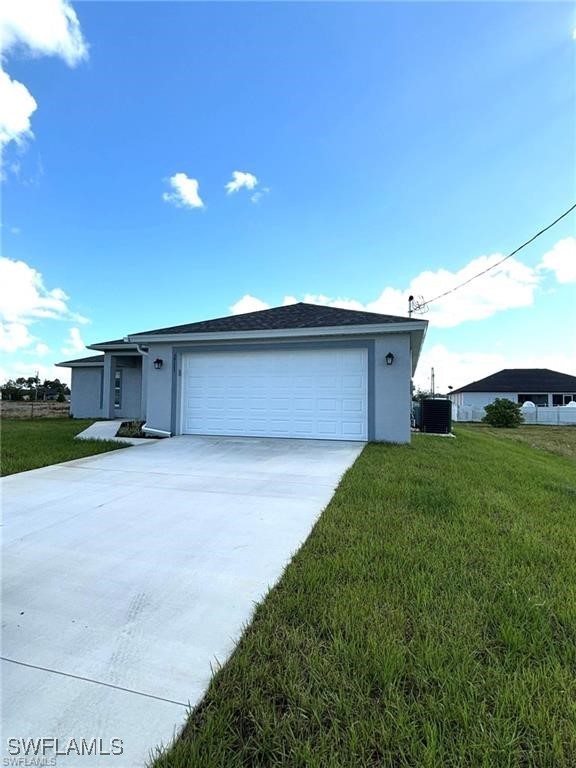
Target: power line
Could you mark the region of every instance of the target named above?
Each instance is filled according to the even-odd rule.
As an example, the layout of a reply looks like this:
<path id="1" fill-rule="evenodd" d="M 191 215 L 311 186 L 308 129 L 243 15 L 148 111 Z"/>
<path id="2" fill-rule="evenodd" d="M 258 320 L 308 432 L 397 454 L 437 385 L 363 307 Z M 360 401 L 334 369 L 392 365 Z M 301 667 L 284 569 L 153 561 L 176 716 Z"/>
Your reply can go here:
<path id="1" fill-rule="evenodd" d="M 452 293 L 495 268 L 516 254 L 543 234 L 554 226 L 561 220 L 576 209 L 576 203 L 575 203 L 551 223 L 542 229 L 525 242 L 503 258 L 494 264 L 471 277 L 467 280 L 461 283 L 431 299 L 418 304 L 414 310 L 425 310 L 428 305 Z"/>

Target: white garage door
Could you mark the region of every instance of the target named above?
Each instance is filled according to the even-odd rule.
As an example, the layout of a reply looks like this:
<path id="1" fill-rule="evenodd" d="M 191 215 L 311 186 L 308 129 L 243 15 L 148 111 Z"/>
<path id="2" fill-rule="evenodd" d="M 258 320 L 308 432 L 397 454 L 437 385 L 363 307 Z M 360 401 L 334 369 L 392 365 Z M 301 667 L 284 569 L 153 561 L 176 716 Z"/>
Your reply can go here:
<path id="1" fill-rule="evenodd" d="M 182 434 L 263 436 L 347 440 L 367 440 L 367 351 L 363 349 L 338 350 L 257 351 L 196 353 L 183 355 L 182 364 Z"/>

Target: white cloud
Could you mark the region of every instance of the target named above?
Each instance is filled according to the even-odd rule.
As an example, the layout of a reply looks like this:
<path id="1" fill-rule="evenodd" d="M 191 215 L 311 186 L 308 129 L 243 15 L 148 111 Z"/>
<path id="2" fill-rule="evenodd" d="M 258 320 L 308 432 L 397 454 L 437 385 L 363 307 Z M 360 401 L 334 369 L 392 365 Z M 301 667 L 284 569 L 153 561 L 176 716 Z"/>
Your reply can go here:
<path id="1" fill-rule="evenodd" d="M 29 325 L 41 319 L 57 319 L 83 323 L 89 322 L 86 318 L 70 310 L 68 304 L 69 298 L 61 288 L 47 289 L 41 274 L 24 262 L 0 257 L 0 349 L 11 352 L 31 346 L 33 342 L 38 341 L 30 332 Z M 44 353 L 37 348 L 38 354 Z M 40 343 L 40 349 L 46 347 Z"/>
<path id="2" fill-rule="evenodd" d="M 544 254 L 542 260 L 538 266 L 538 270 L 546 270 L 554 272 L 557 283 L 572 283 L 576 282 L 576 237 L 571 236 L 558 241 L 551 250 Z"/>
<path id="3" fill-rule="evenodd" d="M 342 298 L 331 298 L 321 294 L 305 294 L 301 301 L 308 303 L 326 306 L 339 307 L 339 308 L 355 310 L 365 310 L 366 308 L 362 303 L 354 299 Z M 293 297 L 285 297 L 284 304 L 291 303 L 286 301 L 287 298 L 295 298 Z"/>
<path id="4" fill-rule="evenodd" d="M 268 194 L 270 192 L 270 188 L 268 187 L 263 187 L 263 188 L 252 194 L 250 198 L 252 203 L 257 204 L 261 200 L 263 196 Z"/>
<path id="5" fill-rule="evenodd" d="M 69 66 L 73 66 L 87 56 L 88 51 L 76 13 L 66 0 L 3 0 L 0 9 L 0 48 L 4 56 L 15 47 L 22 47 L 34 55 L 41 56 L 55 55 L 63 59 Z"/>
<path id="6" fill-rule="evenodd" d="M 47 365 L 40 361 L 33 361 L 29 362 L 20 360 L 16 360 L 5 367 L 0 368 L 0 382 L 4 382 L 9 379 L 15 379 L 22 376 L 26 377 L 38 375 L 41 381 L 47 380 L 53 380 L 57 378 L 61 381 L 69 385 L 71 378 L 71 370 L 67 368 L 60 368 L 53 365 Z"/>
<path id="7" fill-rule="evenodd" d="M 501 311 L 521 307 L 532 306 L 539 279 L 534 269 L 512 258 L 493 270 L 429 305 L 425 317 L 433 326 L 446 328 L 457 326 L 466 321 L 483 320 Z M 455 272 L 443 269 L 422 272 L 412 280 L 407 290 L 402 291 L 387 287 L 376 300 L 367 304 L 366 309 L 377 312 L 403 315 L 407 315 L 409 294 L 430 300 L 462 283 L 503 258 L 500 253 L 474 259 L 461 269 Z"/>
<path id="8" fill-rule="evenodd" d="M 34 351 L 37 355 L 42 356 L 44 356 L 50 352 L 50 350 L 49 346 L 41 342 L 40 342 L 36 344 Z"/>
<path id="9" fill-rule="evenodd" d="M 81 336 L 80 329 L 76 327 L 72 327 L 69 331 L 69 336 L 61 350 L 62 354 L 73 354 L 76 352 L 80 352 L 85 351 L 86 345 Z"/>
<path id="10" fill-rule="evenodd" d="M 30 119 L 37 107 L 36 101 L 25 85 L 11 78 L 4 70 L 6 56 L 21 50 L 34 56 L 56 56 L 62 58 L 69 66 L 73 66 L 86 57 L 88 50 L 75 12 L 66 0 L 3 0 L 0 7 L 0 150 L 11 141 L 20 144 L 33 136 Z"/>
<path id="11" fill-rule="evenodd" d="M 35 339 L 30 333 L 26 324 L 15 322 L 0 322 L 0 350 L 4 352 L 13 352 L 19 349 L 28 347 L 33 343 Z"/>
<path id="12" fill-rule="evenodd" d="M 0 68 L 0 149 L 11 141 L 20 145 L 33 136 L 30 119 L 37 107 L 37 103 L 28 90 L 22 83 L 11 79 L 7 73 Z"/>
<path id="13" fill-rule="evenodd" d="M 6 322 L 20 322 L 27 324 L 34 319 L 45 318 L 71 320 L 82 324 L 89 322 L 86 318 L 71 311 L 68 306 L 69 298 L 61 288 L 47 289 L 42 276 L 39 272 L 25 262 L 13 260 L 5 257 L 0 257 L 0 319 Z"/>
<path id="14" fill-rule="evenodd" d="M 503 310 L 533 305 L 535 290 L 540 279 L 536 270 L 514 259 L 509 259 L 504 264 L 453 293 L 431 304 L 424 316 L 433 326 L 447 328 L 456 326 L 467 321 L 485 319 Z M 377 298 L 366 303 L 350 297 L 331 297 L 321 294 L 306 294 L 301 300 L 308 303 L 403 316 L 408 316 L 408 299 L 410 295 L 431 299 L 468 279 L 501 259 L 501 253 L 474 259 L 459 271 L 453 272 L 443 269 L 422 272 L 413 279 L 407 289 L 402 290 L 386 286 Z"/>
<path id="15" fill-rule="evenodd" d="M 188 177 L 185 173 L 179 172 L 169 178 L 169 183 L 174 191 L 163 193 L 163 200 L 172 203 L 178 207 L 195 208 L 203 208 L 204 204 L 199 194 L 199 184 L 198 180 Z"/>
<path id="16" fill-rule="evenodd" d="M 464 353 L 450 352 L 443 344 L 437 344 L 429 348 L 425 346 L 420 357 L 414 379 L 415 387 L 428 391 L 431 385 L 431 369 L 434 368 L 435 378 L 435 391 L 439 393 L 446 393 L 449 386 L 456 388 L 489 375 L 506 367 L 510 367 L 506 362 L 506 357 L 502 354 L 468 352 Z"/>
<path id="17" fill-rule="evenodd" d="M 263 301 L 248 294 L 246 294 L 233 305 L 230 308 L 231 313 L 234 315 L 242 314 L 246 313 L 270 308 L 270 305 Z"/>
<path id="18" fill-rule="evenodd" d="M 229 194 L 237 192 L 243 188 L 250 190 L 254 189 L 258 183 L 258 180 L 256 176 L 248 172 L 234 171 L 232 174 L 232 180 L 228 182 L 225 186 L 228 195 Z"/>

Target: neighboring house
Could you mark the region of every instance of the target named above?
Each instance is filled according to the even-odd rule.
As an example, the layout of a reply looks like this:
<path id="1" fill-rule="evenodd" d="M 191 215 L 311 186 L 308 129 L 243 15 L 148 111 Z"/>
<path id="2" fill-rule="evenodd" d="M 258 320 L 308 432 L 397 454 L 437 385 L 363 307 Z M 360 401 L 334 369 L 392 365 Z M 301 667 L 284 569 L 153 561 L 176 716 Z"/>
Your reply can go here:
<path id="1" fill-rule="evenodd" d="M 427 321 L 300 303 L 271 309 L 133 334 L 125 338 L 88 346 L 104 354 L 57 364 L 72 369 L 71 413 L 75 417 L 145 419 L 145 432 L 159 436 L 190 434 L 285 437 L 343 440 L 410 442 L 411 377 L 414 373 L 427 327 Z"/>
<path id="2" fill-rule="evenodd" d="M 450 398 L 455 405 L 482 408 L 497 398 L 504 398 L 520 404 L 530 401 L 537 406 L 563 406 L 576 400 L 576 377 L 547 369 L 505 369 L 485 378 L 454 390 L 450 393 Z"/>

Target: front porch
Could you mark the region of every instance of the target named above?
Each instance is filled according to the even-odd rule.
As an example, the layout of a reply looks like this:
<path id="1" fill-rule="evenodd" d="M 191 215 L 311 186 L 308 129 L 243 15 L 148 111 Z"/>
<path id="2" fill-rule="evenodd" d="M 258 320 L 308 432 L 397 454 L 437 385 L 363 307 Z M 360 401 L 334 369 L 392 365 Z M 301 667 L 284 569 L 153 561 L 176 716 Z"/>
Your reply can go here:
<path id="1" fill-rule="evenodd" d="M 141 354 L 128 352 L 123 354 L 105 353 L 102 381 L 102 417 L 108 419 L 145 419 L 145 391 L 142 358 Z"/>

